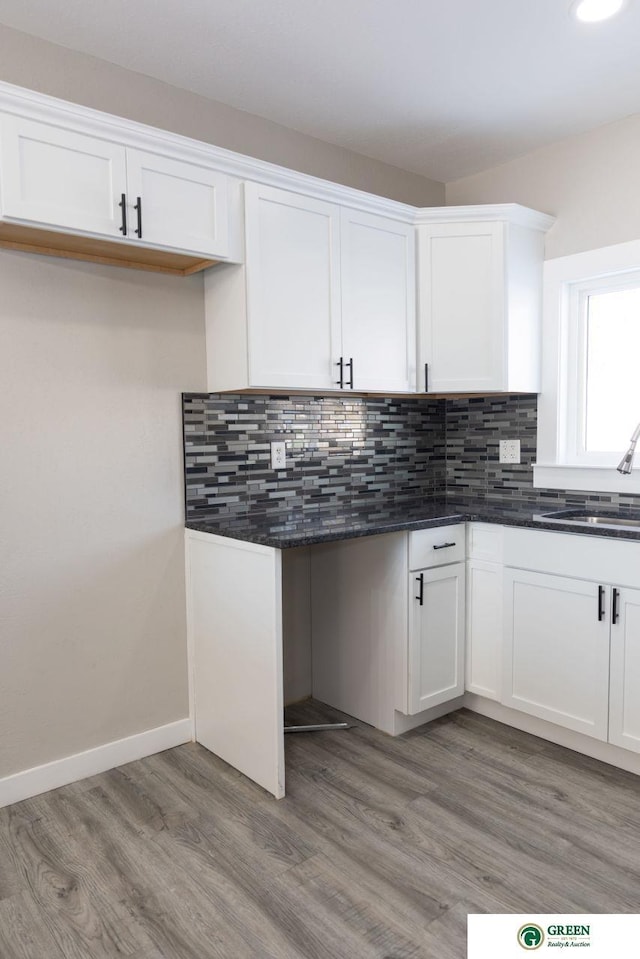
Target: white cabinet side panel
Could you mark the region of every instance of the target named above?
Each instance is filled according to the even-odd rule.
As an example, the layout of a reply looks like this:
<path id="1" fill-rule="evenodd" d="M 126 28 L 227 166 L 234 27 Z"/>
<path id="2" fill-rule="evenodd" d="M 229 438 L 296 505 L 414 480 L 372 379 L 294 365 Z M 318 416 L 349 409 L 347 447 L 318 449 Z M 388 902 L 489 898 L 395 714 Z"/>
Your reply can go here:
<path id="1" fill-rule="evenodd" d="M 311 562 L 310 549 L 302 547 L 282 551 L 284 675 L 284 705 L 300 701 L 312 695 L 311 660 Z"/>
<path id="2" fill-rule="evenodd" d="M 205 312 L 207 379 L 208 391 L 214 392 L 245 389 L 249 386 L 247 330 L 246 266 L 223 263 L 205 271 Z"/>
<path id="3" fill-rule="evenodd" d="M 507 379 L 505 390 L 539 392 L 540 387 L 542 308 L 542 276 L 544 252 L 544 233 L 513 224 L 508 225 L 507 305 Z"/>
<path id="4" fill-rule="evenodd" d="M 407 641 L 406 579 L 407 575 L 407 541 L 404 532 L 380 535 L 315 546 L 311 553 L 312 589 L 312 672 L 314 697 L 376 727 L 394 733 L 394 708 L 397 704 L 397 677 L 403 666 L 403 654 Z"/>
<path id="5" fill-rule="evenodd" d="M 281 555 L 279 551 L 219 537 L 187 533 L 190 558 L 190 625 L 192 632 L 196 740 L 280 799 L 284 794 L 283 678 L 281 597 Z"/>

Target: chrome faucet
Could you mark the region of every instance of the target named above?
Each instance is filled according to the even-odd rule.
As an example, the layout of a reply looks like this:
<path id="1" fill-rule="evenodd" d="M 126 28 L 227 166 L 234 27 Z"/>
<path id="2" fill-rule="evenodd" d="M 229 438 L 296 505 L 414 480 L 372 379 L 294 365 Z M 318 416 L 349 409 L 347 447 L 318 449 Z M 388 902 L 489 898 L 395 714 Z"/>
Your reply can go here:
<path id="1" fill-rule="evenodd" d="M 631 474 L 632 466 L 636 445 L 640 436 L 640 424 L 639 422 L 632 435 L 629 447 L 617 468 L 618 472 L 622 474 Z"/>

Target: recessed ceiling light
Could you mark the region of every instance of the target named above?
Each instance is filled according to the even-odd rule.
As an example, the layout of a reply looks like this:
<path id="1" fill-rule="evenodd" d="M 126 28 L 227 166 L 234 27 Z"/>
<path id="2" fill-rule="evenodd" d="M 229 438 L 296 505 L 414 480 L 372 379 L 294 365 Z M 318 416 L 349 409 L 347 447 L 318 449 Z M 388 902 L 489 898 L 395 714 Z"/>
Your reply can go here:
<path id="1" fill-rule="evenodd" d="M 625 0 L 576 0 L 572 7 L 572 11 L 575 17 L 582 22 L 591 23 L 605 20 L 619 13 L 625 3 Z"/>

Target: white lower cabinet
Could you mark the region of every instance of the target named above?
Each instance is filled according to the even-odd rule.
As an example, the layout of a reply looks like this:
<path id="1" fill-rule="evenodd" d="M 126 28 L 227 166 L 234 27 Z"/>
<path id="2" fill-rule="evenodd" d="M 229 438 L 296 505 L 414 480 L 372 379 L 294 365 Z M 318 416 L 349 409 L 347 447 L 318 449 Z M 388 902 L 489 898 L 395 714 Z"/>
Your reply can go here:
<path id="1" fill-rule="evenodd" d="M 471 523 L 405 532 L 400 531 L 315 545 L 283 564 L 280 550 L 187 530 L 188 627 L 196 739 L 277 796 L 284 796 L 283 645 L 290 664 L 295 657 L 295 644 L 304 644 L 295 696 L 312 696 L 395 736 L 457 707 L 467 686 L 470 708 L 478 708 L 480 697 L 499 700 L 486 714 L 518 727 L 514 709 L 538 719 L 522 721 L 537 734 L 626 767 L 615 747 L 640 752 L 640 543 L 619 540 Z M 576 733 L 600 742 L 590 747 Z M 563 734 L 544 722 L 572 731 Z M 252 602 L 243 602 L 249 584 Z"/>
<path id="2" fill-rule="evenodd" d="M 469 560 L 467 564 L 466 613 L 465 687 L 467 691 L 494 700 L 499 700 L 501 681 L 503 569 L 501 565 L 480 560 Z"/>
<path id="3" fill-rule="evenodd" d="M 605 590 L 599 584 L 526 570 L 506 569 L 505 573 L 504 704 L 601 740 L 607 740 L 608 722 L 609 625 L 605 608 Z"/>
<path id="4" fill-rule="evenodd" d="M 407 719 L 462 696 L 464 689 L 465 577 L 465 524 L 366 537 L 314 546 L 311 550 L 311 608 L 312 696 L 394 735 L 409 727 Z"/>
<path id="5" fill-rule="evenodd" d="M 503 667 L 502 704 L 613 745 L 640 752 L 640 544 L 609 539 L 527 530 L 506 530 L 505 539 Z"/>
<path id="6" fill-rule="evenodd" d="M 464 655 L 465 563 L 462 562 L 411 573 L 409 585 L 409 713 L 413 715 L 462 695 L 464 691 Z"/>
<path id="7" fill-rule="evenodd" d="M 499 700 L 501 692 L 501 671 L 503 624 L 502 618 L 503 602 L 503 576 L 502 553 L 503 528 L 497 525 L 481 523 L 468 523 L 467 529 L 466 636 L 465 659 L 465 690 L 488 699 Z"/>
<path id="8" fill-rule="evenodd" d="M 640 590 L 622 587 L 611 594 L 611 636 L 609 741 L 614 745 L 640 752 Z"/>

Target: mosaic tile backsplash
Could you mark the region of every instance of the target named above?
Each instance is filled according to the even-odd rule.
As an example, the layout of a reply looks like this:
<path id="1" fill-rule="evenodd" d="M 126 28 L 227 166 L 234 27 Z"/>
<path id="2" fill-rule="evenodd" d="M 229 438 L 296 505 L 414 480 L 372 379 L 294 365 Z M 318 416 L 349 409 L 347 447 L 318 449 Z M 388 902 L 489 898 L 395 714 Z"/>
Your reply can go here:
<path id="1" fill-rule="evenodd" d="M 185 448 L 185 481 L 187 517 L 214 510 L 231 513 L 249 509 L 269 513 L 298 508 L 312 509 L 344 503 L 365 509 L 383 497 L 401 503 L 445 493 L 445 410 L 443 401 L 380 398 L 223 394 L 185 394 L 183 398 Z M 286 440 L 287 470 L 276 473 L 270 469 L 270 442 Z"/>
<path id="2" fill-rule="evenodd" d="M 403 503 L 448 494 L 461 501 L 483 498 L 489 502 L 507 497 L 523 504 L 548 503 L 550 508 L 583 504 L 639 507 L 640 496 L 612 494 L 590 494 L 533 489 L 533 466 L 536 456 L 537 399 L 536 395 L 511 395 L 458 399 L 332 397 L 228 394 L 184 394 L 183 401 L 185 448 L 185 490 L 187 517 L 193 519 L 206 512 L 236 513 L 250 510 L 270 514 L 302 507 L 306 510 L 332 505 L 365 510 L 377 501 Z M 499 465 L 500 438 L 521 439 L 521 465 Z M 287 441 L 287 470 L 276 474 L 270 468 L 270 444 L 274 439 Z"/>
<path id="3" fill-rule="evenodd" d="M 586 505 L 613 507 L 640 507 L 640 495 L 609 493 L 583 493 L 571 491 L 537 489 L 533 488 L 533 465 L 536 460 L 537 446 L 537 394 L 497 396 L 446 400 L 446 430 L 447 494 L 459 500 L 485 498 L 488 502 L 508 498 L 519 504 L 543 505 L 547 502 L 550 509 Z M 521 463 L 517 465 L 499 464 L 499 439 L 519 439 L 521 444 Z"/>

